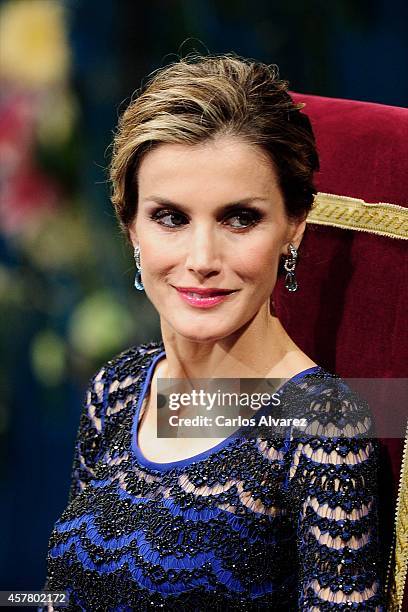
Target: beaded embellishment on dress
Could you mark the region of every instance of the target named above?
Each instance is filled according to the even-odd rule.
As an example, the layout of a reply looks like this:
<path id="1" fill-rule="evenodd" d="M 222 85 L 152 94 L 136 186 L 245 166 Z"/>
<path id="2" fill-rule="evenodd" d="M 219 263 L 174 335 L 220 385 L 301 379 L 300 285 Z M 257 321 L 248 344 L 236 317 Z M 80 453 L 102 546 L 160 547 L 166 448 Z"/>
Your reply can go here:
<path id="1" fill-rule="evenodd" d="M 137 403 L 155 359 L 163 350 L 163 344 L 153 342 L 128 349 L 105 364 L 89 383 L 80 420 L 68 504 L 52 531 L 49 543 L 46 590 L 68 592 L 69 606 L 53 609 L 98 611 L 151 610 L 271 610 L 279 612 L 306 610 L 327 612 L 349 610 L 383 610 L 378 553 L 376 480 L 376 449 L 374 441 L 360 431 L 367 431 L 366 416 L 348 387 L 339 378 L 319 367 L 297 380 L 296 389 L 302 388 L 302 411 L 308 410 L 320 434 L 300 433 L 277 439 L 261 429 L 254 438 L 235 437 L 201 459 L 159 465 L 140 463 L 134 451 L 132 435 Z M 327 402 L 338 403 L 342 416 L 338 426 L 349 434 L 332 438 L 322 434 L 328 422 Z M 290 382 L 282 388 L 282 403 L 295 401 Z"/>

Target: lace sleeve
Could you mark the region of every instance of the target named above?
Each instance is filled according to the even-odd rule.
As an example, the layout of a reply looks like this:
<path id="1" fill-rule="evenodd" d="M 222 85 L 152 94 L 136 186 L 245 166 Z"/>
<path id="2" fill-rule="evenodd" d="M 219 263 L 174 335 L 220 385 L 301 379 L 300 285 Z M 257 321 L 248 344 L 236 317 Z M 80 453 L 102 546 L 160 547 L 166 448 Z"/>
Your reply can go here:
<path id="1" fill-rule="evenodd" d="M 107 370 L 104 366 L 94 375 L 88 384 L 83 403 L 75 447 L 68 501 L 71 502 L 83 490 L 86 485 L 93 477 L 93 468 L 100 454 L 103 435 L 103 429 L 106 399 L 108 388 L 108 381 Z"/>
<path id="2" fill-rule="evenodd" d="M 376 475 L 377 469 L 377 444 L 374 438 L 367 404 L 339 385 L 334 384 L 326 386 L 316 385 L 313 401 L 306 397 L 308 409 L 308 427 L 302 432 L 293 432 L 290 474 L 290 486 L 296 512 L 298 531 L 299 586 L 299 609 L 316 612 L 355 610 L 383 611 L 381 586 L 378 537 Z"/>
<path id="3" fill-rule="evenodd" d="M 102 450 L 103 428 L 108 383 L 107 368 L 103 367 L 89 381 L 82 406 L 75 446 L 71 478 L 68 497 L 68 504 L 75 499 L 93 477 L 93 468 Z M 37 612 L 54 612 L 54 606 L 50 603 L 44 606 L 37 607 Z M 48 575 L 41 590 L 49 592 L 49 577 Z"/>

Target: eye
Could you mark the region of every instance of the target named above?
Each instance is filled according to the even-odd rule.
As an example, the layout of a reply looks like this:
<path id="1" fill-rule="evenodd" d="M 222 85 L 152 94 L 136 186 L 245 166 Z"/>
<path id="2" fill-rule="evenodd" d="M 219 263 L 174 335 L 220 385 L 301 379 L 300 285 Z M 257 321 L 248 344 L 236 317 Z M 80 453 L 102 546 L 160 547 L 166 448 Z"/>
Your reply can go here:
<path id="1" fill-rule="evenodd" d="M 151 218 L 158 223 L 166 227 L 173 228 L 177 227 L 181 227 L 186 219 L 184 215 L 176 211 L 162 209 L 151 214 Z"/>
<path id="2" fill-rule="evenodd" d="M 246 209 L 242 209 L 237 213 L 232 214 L 227 217 L 227 221 L 237 219 L 242 220 L 237 223 L 235 222 L 228 224 L 232 227 L 236 229 L 242 229 L 250 227 L 254 225 L 260 221 L 261 215 L 258 211 Z"/>

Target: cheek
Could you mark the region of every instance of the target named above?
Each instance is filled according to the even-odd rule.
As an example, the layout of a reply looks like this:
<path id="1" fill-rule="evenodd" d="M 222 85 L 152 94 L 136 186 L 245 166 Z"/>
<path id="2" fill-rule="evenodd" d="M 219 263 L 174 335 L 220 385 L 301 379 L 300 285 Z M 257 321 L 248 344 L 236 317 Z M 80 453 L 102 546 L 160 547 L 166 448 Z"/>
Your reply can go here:
<path id="1" fill-rule="evenodd" d="M 276 271 L 278 266 L 280 254 L 278 241 L 271 244 L 270 239 L 268 242 L 260 244 L 245 251 L 244 254 L 241 250 L 239 261 L 239 268 L 242 272 L 242 275 L 246 275 L 250 277 L 257 278 L 265 276 L 270 278 Z"/>
<path id="2" fill-rule="evenodd" d="M 149 220 L 140 217 L 137 225 L 138 233 L 140 237 L 141 261 L 142 268 L 149 277 L 160 277 L 165 276 L 167 272 L 171 270 L 180 263 L 182 251 L 175 240 L 175 236 L 162 230 L 159 225 Z"/>
<path id="3" fill-rule="evenodd" d="M 157 239 L 151 240 L 145 235 L 143 240 L 140 240 L 142 273 L 146 277 L 156 277 L 163 276 L 176 264 L 174 250 L 167 248 L 161 243 Z"/>
<path id="4" fill-rule="evenodd" d="M 171 274 L 172 264 L 167 260 L 158 255 L 156 256 L 153 254 L 152 258 L 145 259 L 145 263 L 142 269 L 142 278 L 144 278 L 144 284 L 150 294 L 151 291 L 156 292 L 162 288 L 164 284 Z"/>

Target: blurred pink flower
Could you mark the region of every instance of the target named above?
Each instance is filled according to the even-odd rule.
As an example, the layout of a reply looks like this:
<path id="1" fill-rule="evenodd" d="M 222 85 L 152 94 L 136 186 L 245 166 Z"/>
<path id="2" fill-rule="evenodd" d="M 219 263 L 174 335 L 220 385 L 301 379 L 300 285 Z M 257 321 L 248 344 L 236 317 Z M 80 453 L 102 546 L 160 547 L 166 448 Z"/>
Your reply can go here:
<path id="1" fill-rule="evenodd" d="M 11 88 L 0 97 L 0 156 L 1 160 L 0 181 L 0 230 L 7 235 L 19 233 L 25 230 L 29 224 L 38 219 L 40 213 L 51 210 L 56 206 L 58 198 L 58 190 L 52 180 L 39 170 L 35 165 L 34 152 L 36 133 L 36 121 L 40 100 L 39 96 L 32 93 L 18 91 Z"/>
<path id="2" fill-rule="evenodd" d="M 7 84 L 3 84 L 3 93 L 0 97 L 0 153 L 2 162 L 1 167 L 1 178 L 5 174 L 13 174 L 15 166 L 18 166 L 22 158 L 31 154 L 35 128 L 36 108 L 36 97 L 31 94 L 7 87 Z"/>

